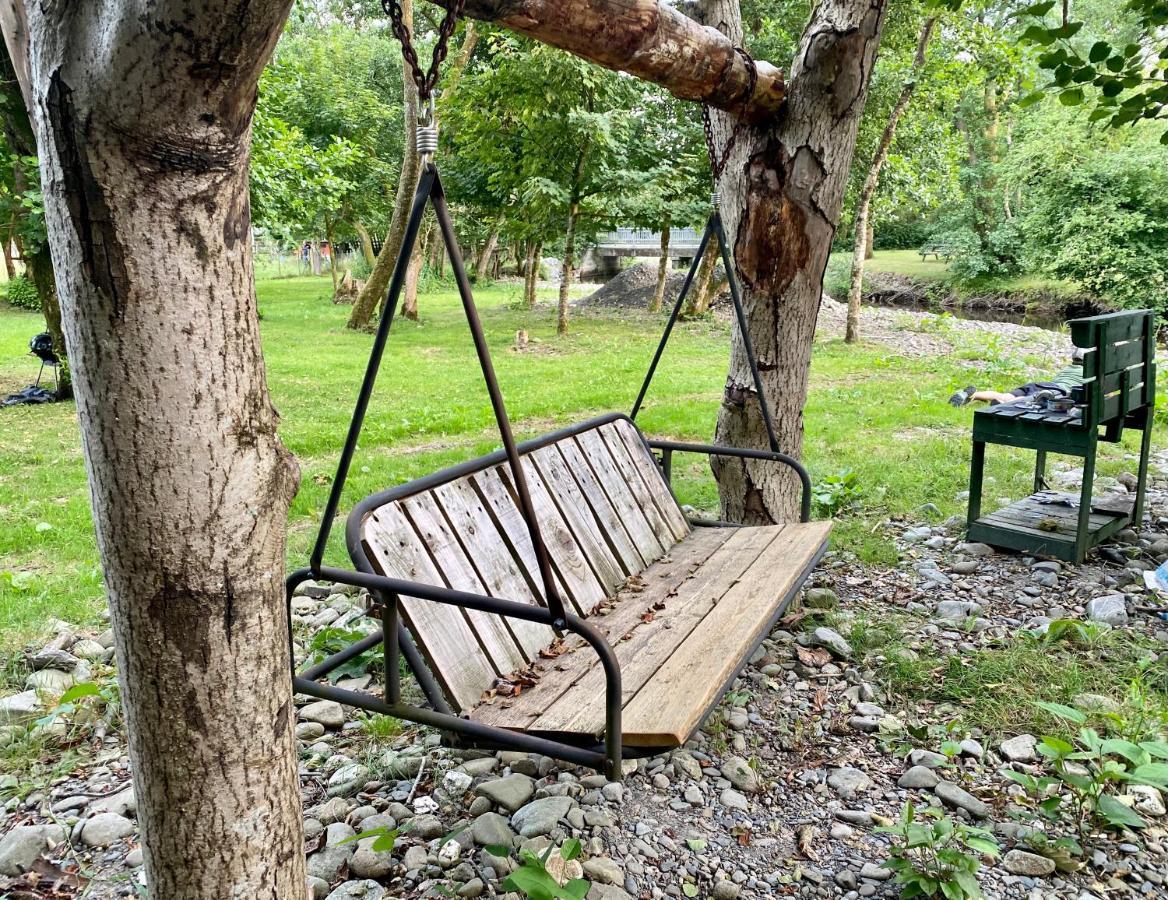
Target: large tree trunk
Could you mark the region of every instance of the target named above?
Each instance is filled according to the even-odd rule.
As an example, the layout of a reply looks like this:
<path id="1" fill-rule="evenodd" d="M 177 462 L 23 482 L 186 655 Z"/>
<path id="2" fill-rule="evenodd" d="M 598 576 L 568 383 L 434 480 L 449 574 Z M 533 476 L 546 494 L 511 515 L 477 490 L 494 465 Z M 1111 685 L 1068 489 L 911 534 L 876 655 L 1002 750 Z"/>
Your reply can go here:
<path id="1" fill-rule="evenodd" d="M 281 31 L 291 0 L 225 0 L 211 4 L 133 0 L 80 3 L 40 0 L 4 12 L 5 35 L 11 47 L 29 41 L 27 86 L 39 145 L 47 224 L 73 373 L 98 544 L 105 573 L 151 897 L 169 900 L 304 900 L 306 883 L 283 587 L 287 512 L 297 484 L 297 465 L 278 440 L 260 349 L 251 254 L 247 162 L 258 77 Z M 24 20 L 30 40 L 16 31 Z"/>
<path id="2" fill-rule="evenodd" d="M 861 113 L 885 18 L 886 0 L 822 0 L 814 9 L 795 56 L 783 115 L 743 132 L 719 183 L 724 223 L 734 254 L 750 330 L 782 450 L 797 457 L 802 454 L 803 414 L 815 324 L 822 295 L 822 281 L 839 216 Z M 799 483 L 788 470 L 771 463 L 722 457 L 713 459 L 724 520 L 757 523 L 790 520 L 798 511 Z M 767 439 L 741 339 L 735 329 L 728 376 L 716 431 L 716 443 L 765 449 Z M 743 39 L 738 0 L 706 0 L 702 6 L 706 22 L 719 23 L 736 45 Z M 733 127 L 731 116 L 713 112 L 716 146 L 724 147 Z"/>
<path id="3" fill-rule="evenodd" d="M 401 311 L 404 318 L 416 321 L 418 317 L 418 285 L 423 266 L 432 241 L 438 239 L 438 227 L 436 223 L 427 229 L 423 237 L 416 242 L 408 265 L 403 286 Z"/>
<path id="4" fill-rule="evenodd" d="M 847 344 L 859 341 L 859 326 L 865 261 L 871 257 L 871 233 L 870 212 L 872 200 L 878 187 L 881 169 L 887 159 L 900 120 L 909 104 L 926 61 L 926 50 L 937 20 L 935 16 L 930 16 L 922 25 L 911 70 L 893 107 L 879 141 L 858 199 L 855 221 L 855 239 L 849 290 L 845 337 Z"/>
<path id="5" fill-rule="evenodd" d="M 397 185 L 394 208 L 388 233 L 363 289 L 354 303 L 347 327 L 356 330 L 365 330 L 371 326 L 374 312 L 383 303 L 397 258 L 400 253 L 410 210 L 420 174 L 420 159 L 416 147 L 418 96 L 410 68 L 403 60 L 404 138 L 402 166 Z M 412 30 L 413 16 L 413 0 L 402 0 L 403 20 Z"/>
<path id="6" fill-rule="evenodd" d="M 660 253 L 655 291 L 649 306 L 649 312 L 659 312 L 663 305 L 670 260 L 669 252 L 670 236 L 670 217 L 666 213 L 661 226 Z"/>
<path id="7" fill-rule="evenodd" d="M 707 311 L 713 298 L 726 282 L 723 277 L 716 286 L 714 282 L 714 275 L 720 260 L 720 243 L 716 236 L 712 236 L 702 257 L 682 315 L 687 318 L 702 315 Z"/>
<path id="8" fill-rule="evenodd" d="M 476 281 L 482 281 L 486 279 L 498 242 L 502 222 L 500 218 L 495 222 L 477 261 L 476 270 Z"/>
<path id="9" fill-rule="evenodd" d="M 376 259 L 376 255 L 373 249 L 372 237 L 367 227 L 361 221 L 353 221 L 352 224 L 359 236 L 363 256 L 368 266 L 371 268 L 375 265 Z"/>

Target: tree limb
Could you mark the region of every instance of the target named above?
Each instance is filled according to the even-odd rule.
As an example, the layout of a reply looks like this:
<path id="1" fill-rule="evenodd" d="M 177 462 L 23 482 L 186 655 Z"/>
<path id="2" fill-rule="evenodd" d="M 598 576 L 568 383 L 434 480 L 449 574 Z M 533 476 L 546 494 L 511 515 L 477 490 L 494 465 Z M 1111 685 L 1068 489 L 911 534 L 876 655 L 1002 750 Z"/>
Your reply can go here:
<path id="1" fill-rule="evenodd" d="M 729 39 L 715 29 L 699 24 L 660 0 L 467 0 L 464 13 L 472 18 L 495 23 L 608 68 L 627 73 L 662 86 L 681 99 L 703 101 L 717 108 L 731 111 L 755 122 L 772 118 L 784 100 L 783 74 L 768 62 L 756 62 L 757 78 L 752 91 L 748 67 Z M 429 0 L 442 6 L 445 0 Z"/>

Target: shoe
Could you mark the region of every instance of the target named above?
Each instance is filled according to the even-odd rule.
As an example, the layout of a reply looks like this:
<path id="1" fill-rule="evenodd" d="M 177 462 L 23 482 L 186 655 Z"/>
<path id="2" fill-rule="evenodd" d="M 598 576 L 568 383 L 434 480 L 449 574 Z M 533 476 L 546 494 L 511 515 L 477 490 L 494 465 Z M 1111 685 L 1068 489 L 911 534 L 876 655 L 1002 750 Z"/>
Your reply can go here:
<path id="1" fill-rule="evenodd" d="M 950 405 L 960 408 L 968 404 L 976 390 L 974 386 L 970 385 L 965 388 L 954 393 L 949 399 Z"/>

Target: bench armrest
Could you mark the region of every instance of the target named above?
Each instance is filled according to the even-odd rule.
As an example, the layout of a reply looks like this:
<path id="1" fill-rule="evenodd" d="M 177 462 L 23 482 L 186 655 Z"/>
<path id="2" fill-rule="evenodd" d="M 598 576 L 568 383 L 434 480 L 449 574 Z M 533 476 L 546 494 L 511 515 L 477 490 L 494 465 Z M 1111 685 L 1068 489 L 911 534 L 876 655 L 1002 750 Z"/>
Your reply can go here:
<path id="1" fill-rule="evenodd" d="M 789 455 L 774 451 L 737 448 L 717 445 L 681 442 L 666 440 L 647 440 L 650 449 L 661 450 L 666 457 L 666 463 L 664 467 L 666 480 L 670 481 L 670 466 L 667 458 L 675 452 L 686 452 L 699 453 L 712 456 L 718 455 L 777 462 L 792 468 L 801 482 L 800 522 L 810 522 L 811 514 L 811 483 L 809 475 L 801 463 Z"/>

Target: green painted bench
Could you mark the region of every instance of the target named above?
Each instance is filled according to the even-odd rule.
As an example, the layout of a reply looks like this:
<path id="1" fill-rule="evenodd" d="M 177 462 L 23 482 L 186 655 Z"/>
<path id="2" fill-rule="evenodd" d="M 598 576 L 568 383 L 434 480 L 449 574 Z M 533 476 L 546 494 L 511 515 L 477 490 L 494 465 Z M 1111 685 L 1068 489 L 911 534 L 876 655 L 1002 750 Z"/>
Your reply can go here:
<path id="1" fill-rule="evenodd" d="M 1070 412 L 1043 411 L 1024 404 L 1004 404 L 974 412 L 967 536 L 968 540 L 1081 564 L 1087 552 L 1120 530 L 1142 520 L 1155 400 L 1155 320 L 1150 309 L 1077 319 L 1068 323 L 1073 344 L 1084 351 L 1083 373 L 1086 381 L 1082 403 Z M 1036 451 L 1033 495 L 985 515 L 981 510 L 986 444 L 1007 445 Z M 1141 441 L 1136 491 L 1126 496 L 1093 503 L 1092 493 L 1098 442 L 1119 442 L 1126 428 L 1139 430 Z M 1050 491 L 1044 479 L 1047 453 L 1076 456 L 1084 459 L 1082 486 L 1078 495 Z"/>

